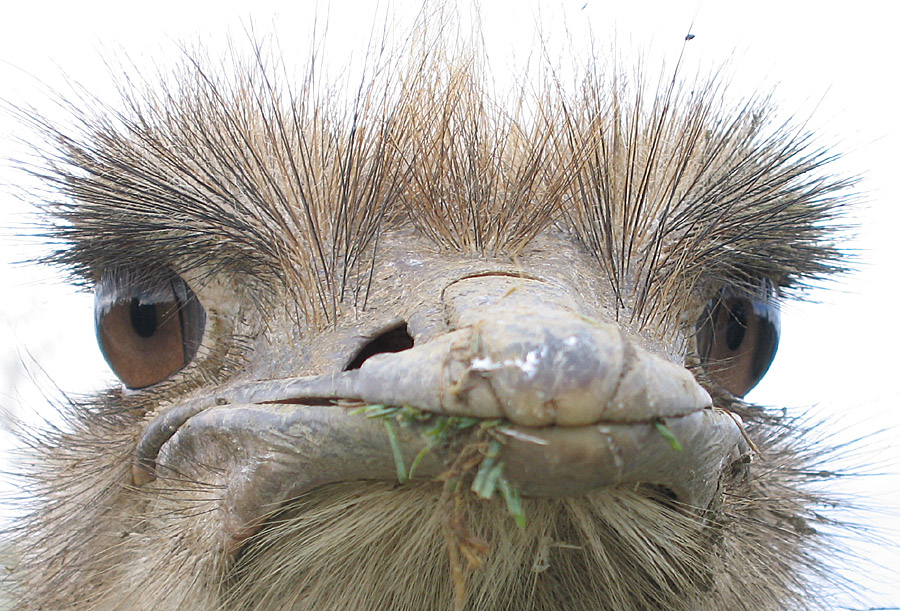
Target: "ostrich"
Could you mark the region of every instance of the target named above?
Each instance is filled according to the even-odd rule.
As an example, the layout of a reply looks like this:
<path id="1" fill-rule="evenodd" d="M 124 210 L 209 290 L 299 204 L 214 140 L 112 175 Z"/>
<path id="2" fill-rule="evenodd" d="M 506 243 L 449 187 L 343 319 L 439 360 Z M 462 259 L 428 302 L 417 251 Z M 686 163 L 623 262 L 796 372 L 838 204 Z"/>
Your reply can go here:
<path id="1" fill-rule="evenodd" d="M 766 372 L 778 347 L 778 302 L 841 268 L 835 224 L 853 183 L 827 174 L 830 156 L 799 129 L 775 124 L 765 99 L 730 105 L 717 80 L 662 79 L 656 88 L 614 66 L 588 65 L 573 92 L 551 74 L 507 105 L 487 85 L 480 51 L 452 49 L 444 28 L 422 27 L 401 56 L 382 59 L 347 102 L 319 82 L 315 64 L 299 86 L 290 86 L 261 46 L 225 70 L 192 55 L 159 85 L 123 85 L 124 110 L 73 108 L 75 127 L 58 127 L 33 114 L 23 114 L 48 140 L 43 163 L 30 169 L 48 184 L 49 237 L 60 246 L 49 260 L 94 289 L 97 342 L 123 387 L 66 407 L 66 427 L 31 434 L 33 505 L 16 528 L 18 559 L 9 586 L 22 609 L 781 609 L 819 606 L 810 579 L 825 570 L 810 480 L 823 477 L 797 423 L 741 400 Z"/>

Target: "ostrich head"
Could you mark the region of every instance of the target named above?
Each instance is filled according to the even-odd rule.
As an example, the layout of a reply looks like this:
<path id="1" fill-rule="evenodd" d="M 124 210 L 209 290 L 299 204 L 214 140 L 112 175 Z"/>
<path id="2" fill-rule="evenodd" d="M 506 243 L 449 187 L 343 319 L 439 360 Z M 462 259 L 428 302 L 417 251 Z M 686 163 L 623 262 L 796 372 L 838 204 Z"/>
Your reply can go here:
<path id="1" fill-rule="evenodd" d="M 224 70 L 192 58 L 159 86 L 124 87 L 125 110 L 76 110 L 76 128 L 67 130 L 30 117 L 51 142 L 41 174 L 56 195 L 45 205 L 59 249 L 52 258 L 95 290 L 97 341 L 123 387 L 67 408 L 68 426 L 34 436 L 36 509 L 21 523 L 21 559 L 11 576 L 24 608 L 357 609 L 778 609 L 803 604 L 818 542 L 802 431 L 780 417 L 741 400 L 766 372 L 779 341 L 778 302 L 840 265 L 830 234 L 850 184 L 823 171 L 830 157 L 800 130 L 774 124 L 765 99 L 728 105 L 719 82 L 666 78 L 654 87 L 620 69 L 588 65 L 574 91 L 549 76 L 506 103 L 487 86 L 479 51 L 451 53 L 439 34 L 374 68 L 347 102 L 318 82 L 315 68 L 295 87 L 260 52 Z"/>

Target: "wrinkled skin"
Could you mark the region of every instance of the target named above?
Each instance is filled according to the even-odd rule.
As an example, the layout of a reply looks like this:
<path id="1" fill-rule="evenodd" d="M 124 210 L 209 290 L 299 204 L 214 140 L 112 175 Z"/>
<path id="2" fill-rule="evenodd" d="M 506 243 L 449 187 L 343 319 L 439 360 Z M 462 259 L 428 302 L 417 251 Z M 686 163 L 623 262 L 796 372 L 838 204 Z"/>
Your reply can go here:
<path id="1" fill-rule="evenodd" d="M 751 105 L 723 117 L 717 92 L 705 84 L 696 98 L 662 89 L 663 104 L 610 111 L 634 96 L 588 71 L 584 89 L 528 121 L 493 111 L 476 67 L 433 55 L 423 69 L 400 76 L 383 100 L 364 89 L 360 125 L 314 112 L 329 98 L 284 97 L 266 82 L 266 67 L 238 68 L 234 82 L 186 70 L 179 95 L 135 102 L 130 115 L 108 124 L 88 114 L 84 133 L 68 135 L 39 125 L 51 142 L 43 175 L 62 200 L 47 209 L 57 220 L 53 235 L 71 244 L 53 259 L 98 288 L 98 328 L 112 367 L 142 388 L 112 390 L 88 405 L 70 405 L 68 428 L 32 438 L 41 468 L 32 474 L 38 506 L 22 523 L 21 560 L 10 583 L 23 608 L 114 609 L 777 609 L 818 606 L 807 579 L 821 568 L 813 558 L 822 541 L 810 524 L 821 501 L 806 489 L 814 461 L 799 426 L 738 399 L 739 360 L 710 360 L 699 329 L 730 290 L 764 323 L 769 301 L 834 270 L 837 257 L 824 224 L 838 211 L 847 182 L 821 177 L 826 155 L 786 129 L 766 131 L 765 108 Z M 161 341 L 138 366 L 113 349 L 122 332 L 151 340 L 158 326 L 140 327 L 134 308 L 153 306 L 145 286 L 181 282 L 176 343 Z M 133 308 L 123 332 L 109 323 L 119 306 Z M 199 345 L 189 345 L 189 324 L 197 325 Z"/>

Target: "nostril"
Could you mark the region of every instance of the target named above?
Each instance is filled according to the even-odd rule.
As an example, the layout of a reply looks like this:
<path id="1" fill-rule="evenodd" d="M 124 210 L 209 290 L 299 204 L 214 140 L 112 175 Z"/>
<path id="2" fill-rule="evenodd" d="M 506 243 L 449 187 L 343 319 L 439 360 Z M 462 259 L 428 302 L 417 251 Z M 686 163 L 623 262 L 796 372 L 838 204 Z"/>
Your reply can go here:
<path id="1" fill-rule="evenodd" d="M 668 507 L 677 507 L 679 503 L 677 495 L 671 488 L 660 484 L 639 484 L 638 491 L 653 500 Z"/>
<path id="2" fill-rule="evenodd" d="M 414 341 L 408 330 L 407 323 L 404 322 L 396 326 L 380 333 L 365 343 L 344 369 L 346 371 L 359 369 L 365 361 L 376 354 L 400 352 L 414 347 Z"/>

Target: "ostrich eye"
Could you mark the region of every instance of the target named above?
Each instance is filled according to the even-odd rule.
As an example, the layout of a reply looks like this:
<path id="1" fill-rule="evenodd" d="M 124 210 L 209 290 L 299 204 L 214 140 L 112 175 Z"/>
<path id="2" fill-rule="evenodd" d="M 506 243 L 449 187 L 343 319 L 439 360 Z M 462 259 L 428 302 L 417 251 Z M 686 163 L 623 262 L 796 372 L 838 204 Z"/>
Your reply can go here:
<path id="1" fill-rule="evenodd" d="M 774 290 L 767 281 L 759 291 L 751 293 L 731 288 L 722 289 L 720 295 L 710 301 L 697 324 L 697 346 L 702 365 L 712 379 L 734 395 L 742 398 L 763 378 L 774 358 L 777 349 L 780 333 L 780 312 L 772 302 Z"/>
<path id="2" fill-rule="evenodd" d="M 126 386 L 133 389 L 142 388 L 163 381 L 187 365 L 195 356 L 204 332 L 205 322 L 205 311 L 184 280 L 171 272 L 137 273 L 131 271 L 107 272 L 95 288 L 95 327 L 100 349 L 113 371 Z"/>

